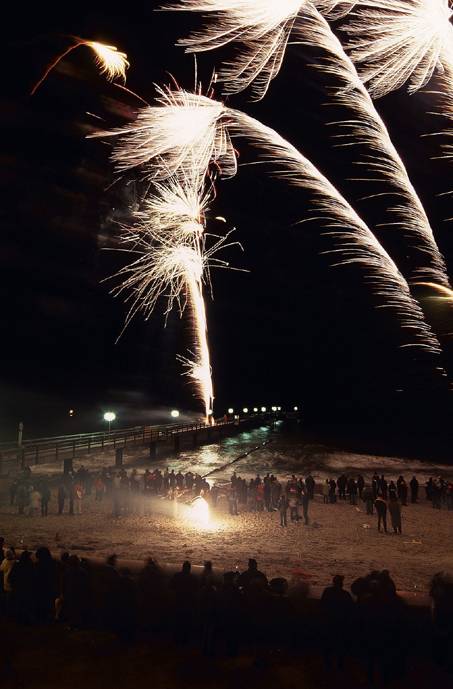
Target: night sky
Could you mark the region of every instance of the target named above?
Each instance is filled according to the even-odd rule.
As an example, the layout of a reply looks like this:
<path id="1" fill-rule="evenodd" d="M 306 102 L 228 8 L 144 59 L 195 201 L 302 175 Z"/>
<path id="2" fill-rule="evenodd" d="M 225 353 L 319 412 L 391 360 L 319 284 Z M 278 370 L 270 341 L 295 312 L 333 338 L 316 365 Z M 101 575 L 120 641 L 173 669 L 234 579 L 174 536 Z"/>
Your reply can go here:
<path id="1" fill-rule="evenodd" d="M 131 222 L 131 209 L 144 191 L 135 174 L 116 176 L 109 158 L 114 140 L 85 138 L 96 129 L 110 129 L 133 120 L 141 101 L 99 76 L 90 48 L 78 47 L 57 64 L 31 98 L 30 92 L 52 60 L 68 46 L 67 34 L 118 46 L 130 59 L 127 88 L 151 104 L 155 96 L 154 84 L 170 84 L 172 74 L 183 88 L 194 88 L 194 59 L 174 43 L 202 24 L 199 14 L 153 12 L 157 2 L 106 9 L 97 1 L 86 9 L 32 10 L 10 7 L 3 25 L 1 125 L 0 306 L 2 318 L 0 390 L 0 441 L 15 439 L 18 421 L 25 422 L 25 437 L 103 429 L 103 412 L 116 411 L 119 427 L 168 420 L 171 408 L 180 408 L 184 418 L 197 418 L 203 414 L 175 356 L 190 349 L 190 323 L 173 311 L 165 325 L 163 300 L 148 321 L 138 314 L 118 341 L 128 308 L 122 299 L 109 293 L 118 281 L 107 279 L 130 261 L 118 248 L 119 224 Z M 453 373 L 452 314 L 447 305 L 420 288 L 414 292 L 442 343 L 445 355 L 438 357 L 400 346 L 404 335 L 390 310 L 378 309 L 359 266 L 332 267 L 331 242 L 315 221 L 299 224 L 310 215 L 310 194 L 271 177 L 269 167 L 245 164 L 256 160 L 256 152 L 238 140 L 240 171 L 233 180 L 218 180 L 207 229 L 214 234 L 237 228 L 230 239 L 241 243 L 218 254 L 237 270 L 211 270 L 213 297 L 206 296 L 215 397 L 214 415 L 221 416 L 227 408 L 280 405 L 285 409 L 298 405 L 308 431 L 344 446 L 449 458 L 451 406 L 450 379 L 439 376 L 437 365 Z M 280 131 L 332 180 L 378 236 L 404 274 L 421 258 L 391 223 L 394 197 L 364 198 L 391 188 L 351 179 L 364 174 L 353 164 L 366 152 L 357 147 L 337 148 L 339 128 L 328 124 L 349 117 L 343 109 L 327 105 L 332 79 L 314 68 L 321 52 L 290 45 L 281 71 L 264 100 L 253 104 L 247 91 L 227 101 Z M 439 246 L 453 275 L 452 209 L 451 188 L 451 162 L 434 159 L 446 137 L 421 137 L 446 128 L 446 120 L 426 113 L 435 108 L 435 96 L 422 92 L 409 97 L 403 89 L 376 102 L 428 213 Z M 199 78 L 207 88 L 213 69 L 227 52 L 200 55 L 197 66 Z M 224 215 L 226 226 L 213 219 Z"/>

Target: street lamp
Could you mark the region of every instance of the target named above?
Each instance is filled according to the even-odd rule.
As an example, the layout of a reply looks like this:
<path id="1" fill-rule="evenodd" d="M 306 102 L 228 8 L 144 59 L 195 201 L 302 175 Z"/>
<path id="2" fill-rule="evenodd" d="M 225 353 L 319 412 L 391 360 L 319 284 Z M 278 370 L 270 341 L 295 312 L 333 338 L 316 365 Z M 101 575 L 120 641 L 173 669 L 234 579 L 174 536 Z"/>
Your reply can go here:
<path id="1" fill-rule="evenodd" d="M 176 419 L 177 418 L 178 418 L 180 413 L 179 412 L 178 410 L 172 410 L 171 413 L 171 417 Z"/>
<path id="2" fill-rule="evenodd" d="M 108 427 L 108 446 L 110 450 L 110 438 L 111 422 L 115 420 L 116 416 L 115 413 L 111 412 L 106 412 L 104 415 L 104 419 L 108 422 L 109 426 Z"/>

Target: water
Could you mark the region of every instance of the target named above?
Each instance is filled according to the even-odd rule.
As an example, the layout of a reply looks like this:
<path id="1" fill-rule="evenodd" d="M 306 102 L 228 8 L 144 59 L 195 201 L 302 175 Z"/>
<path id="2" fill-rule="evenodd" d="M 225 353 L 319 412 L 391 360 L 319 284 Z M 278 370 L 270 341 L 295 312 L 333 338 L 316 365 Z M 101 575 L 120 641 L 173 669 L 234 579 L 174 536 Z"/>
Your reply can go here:
<path id="1" fill-rule="evenodd" d="M 311 473 L 316 481 L 324 482 L 326 478 L 337 477 L 342 472 L 354 476 L 361 474 L 370 481 L 374 470 L 390 479 L 396 479 L 401 474 L 407 478 L 416 475 L 421 485 L 431 476 L 453 477 L 453 466 L 436 462 L 431 463 L 419 460 L 351 453 L 308 441 L 304 436 L 302 427 L 296 423 L 279 422 L 273 427 L 263 427 L 225 439 L 218 443 L 204 446 L 179 453 L 165 462 L 169 469 L 188 471 L 205 475 L 209 474 L 208 479 L 220 482 L 229 480 L 234 470 L 240 476 L 248 478 L 268 473 L 276 475 L 281 479 L 289 479 L 293 473 L 304 478 Z M 246 457 L 234 461 L 244 453 L 251 453 Z"/>

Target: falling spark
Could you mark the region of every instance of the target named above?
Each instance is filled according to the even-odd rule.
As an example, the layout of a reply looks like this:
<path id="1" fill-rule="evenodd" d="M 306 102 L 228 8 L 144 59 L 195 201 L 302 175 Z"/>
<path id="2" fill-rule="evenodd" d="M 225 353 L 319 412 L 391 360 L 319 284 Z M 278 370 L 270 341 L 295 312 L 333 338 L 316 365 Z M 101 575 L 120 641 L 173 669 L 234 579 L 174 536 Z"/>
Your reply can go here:
<path id="1" fill-rule="evenodd" d="M 395 309 L 402 327 L 416 333 L 415 344 L 438 353 L 440 346 L 424 320 L 420 307 L 411 296 L 407 283 L 388 254 L 379 243 L 372 232 L 330 182 L 300 152 L 273 130 L 241 112 L 227 108 L 220 103 L 207 99 L 202 96 L 179 91 L 165 99 L 160 108 L 147 108 L 137 120 L 143 145 L 140 149 L 140 163 L 148 163 L 165 153 L 170 161 L 180 160 L 184 165 L 191 156 L 188 152 L 193 144 L 203 140 L 203 150 L 216 151 L 214 144 L 220 128 L 223 139 L 230 139 L 230 135 L 250 138 L 254 144 L 264 149 L 262 159 L 285 169 L 278 174 L 293 184 L 311 189 L 315 194 L 314 206 L 319 210 L 330 229 L 328 233 L 335 238 L 335 248 L 331 251 L 339 257 L 335 265 L 359 263 L 367 270 L 366 281 L 372 285 L 374 294 L 381 300 L 383 306 L 391 307 Z M 185 127 L 182 131 L 179 124 L 185 118 L 175 116 L 175 102 L 183 110 L 189 104 L 190 112 L 195 107 L 208 110 L 209 117 L 204 117 L 209 133 L 202 134 L 197 118 L 195 132 Z M 161 137 L 155 136 L 156 126 L 154 119 L 162 126 Z M 176 266 L 170 258 L 173 267 L 171 273 L 180 270 L 181 260 L 176 261 Z M 135 146 L 132 124 L 127 132 Z M 149 136 L 143 125 L 145 121 L 153 136 Z M 166 165 L 159 166 L 159 175 L 163 174 Z M 141 269 L 143 260 L 137 261 L 137 270 Z M 122 153 L 127 161 L 126 149 L 123 144 Z"/>
<path id="2" fill-rule="evenodd" d="M 449 287 L 449 282 L 446 267 L 438 248 L 428 219 L 422 204 L 409 178 L 403 162 L 392 142 L 387 129 L 376 109 L 370 96 L 362 83 L 352 62 L 344 51 L 340 42 L 333 33 L 326 21 L 313 6 L 307 8 L 302 21 L 295 26 L 296 37 L 304 43 L 314 47 L 318 46 L 330 53 L 330 58 L 316 65 L 322 71 L 332 74 L 343 82 L 344 86 L 335 92 L 334 100 L 357 113 L 353 119 L 337 123 L 347 131 L 347 145 L 363 144 L 373 151 L 374 156 L 359 164 L 364 165 L 375 174 L 379 173 L 382 180 L 389 182 L 404 202 L 388 210 L 396 213 L 400 220 L 395 224 L 400 228 L 405 238 L 411 240 L 412 247 L 423 254 L 429 261 L 428 265 L 415 267 L 410 281 L 426 278 Z"/>
<path id="3" fill-rule="evenodd" d="M 300 9 L 308 4 L 307 0 L 229 0 L 181 0 L 181 4 L 165 6 L 163 10 L 184 10 L 213 13 L 213 23 L 186 39 L 179 40 L 179 44 L 186 47 L 187 52 L 200 52 L 215 49 L 232 42 L 240 42 L 243 46 L 237 57 L 220 72 L 218 78 L 226 83 L 226 93 L 234 93 L 246 89 L 253 81 L 253 94 L 258 99 L 262 98 L 268 89 L 270 83 L 277 75 L 280 70 L 289 38 Z M 342 16 L 354 3 L 353 1 L 344 3 L 333 0 L 319 0 L 315 3 L 320 11 L 332 17 Z M 337 6 L 341 6 L 340 12 Z"/>
<path id="4" fill-rule="evenodd" d="M 335 241 L 335 248 L 328 252 L 338 254 L 338 259 L 333 265 L 360 264 L 366 271 L 366 282 L 372 286 L 374 295 L 382 301 L 381 306 L 395 309 L 400 323 L 403 328 L 416 334 L 415 342 L 405 345 L 410 346 L 416 345 L 437 353 L 441 350 L 436 338 L 425 321 L 420 307 L 411 295 L 407 282 L 398 270 L 395 264 L 368 227 L 336 189 L 320 171 L 296 149 L 275 131 L 247 115 L 238 111 L 228 110 L 232 121 L 230 128 L 232 135 L 235 131 L 241 136 L 246 136 L 251 139 L 253 144 L 263 148 L 262 160 L 285 168 L 284 172 L 276 173 L 293 185 L 306 187 L 314 192 L 314 205 L 323 215 L 322 219 L 330 229 L 325 234 L 331 235 Z"/>
<path id="5" fill-rule="evenodd" d="M 107 80 L 112 81 L 117 77 L 121 77 L 125 83 L 126 79 L 126 70 L 129 66 L 127 59 L 127 55 L 118 51 L 116 47 L 103 45 L 103 44 L 71 36 L 70 38 L 74 43 L 54 60 L 45 72 L 43 76 L 33 88 L 31 95 L 36 91 L 39 86 L 49 73 L 58 63 L 65 56 L 74 49 L 82 45 L 88 46 L 93 49 L 96 55 L 96 63 L 100 68 L 101 73 L 107 73 Z"/>
<path id="6" fill-rule="evenodd" d="M 431 78 L 436 68 L 441 75 L 447 67 L 451 70 L 453 63 L 453 28 L 449 21 L 452 15 L 448 0 L 360 0 L 351 14 L 353 18 L 344 28 L 352 38 L 347 47 L 351 50 L 351 57 L 360 67 L 361 79 L 367 84 L 371 95 L 375 98 L 380 97 L 400 87 L 409 80 L 408 92 L 413 93 L 425 85 Z"/>
<path id="7" fill-rule="evenodd" d="M 129 66 L 129 62 L 127 60 L 127 55 L 118 51 L 116 47 L 112 46 L 107 46 L 97 42 L 87 41 L 85 44 L 93 49 L 96 55 L 96 63 L 100 68 L 101 74 L 106 73 L 108 81 L 112 81 L 117 77 L 122 79 L 124 83 L 126 80 L 126 70 Z"/>

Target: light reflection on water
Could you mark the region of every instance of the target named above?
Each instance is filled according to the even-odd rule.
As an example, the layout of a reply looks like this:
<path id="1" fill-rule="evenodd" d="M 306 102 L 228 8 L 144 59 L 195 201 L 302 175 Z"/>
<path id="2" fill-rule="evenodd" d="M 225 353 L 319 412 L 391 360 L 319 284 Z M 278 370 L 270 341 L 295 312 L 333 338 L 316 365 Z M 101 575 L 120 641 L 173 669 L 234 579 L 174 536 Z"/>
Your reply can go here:
<path id="1" fill-rule="evenodd" d="M 185 474 L 189 469 L 194 473 L 205 475 L 231 462 L 230 465 L 208 477 L 211 482 L 229 480 L 234 470 L 239 475 L 249 478 L 258 474 L 262 476 L 268 472 L 284 479 L 290 478 L 291 474 L 305 477 L 311 473 L 316 480 L 323 481 L 327 478 L 336 477 L 343 471 L 349 475 L 361 474 L 369 481 L 374 471 L 391 478 L 397 478 L 401 473 L 405 476 L 417 475 L 420 481 L 424 481 L 430 476 L 436 477 L 440 475 L 447 477 L 453 477 L 453 466 L 394 457 L 377 457 L 373 455 L 353 454 L 307 442 L 304 438 L 301 427 L 297 424 L 287 424 L 279 421 L 274 428 L 263 427 L 225 439 L 218 443 L 203 446 L 182 452 L 167 462 L 168 468 L 181 469 Z M 240 456 L 263 444 L 267 443 L 244 458 L 234 461 Z"/>

